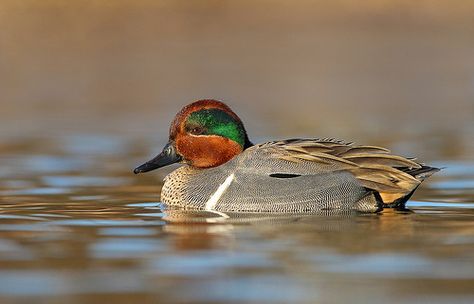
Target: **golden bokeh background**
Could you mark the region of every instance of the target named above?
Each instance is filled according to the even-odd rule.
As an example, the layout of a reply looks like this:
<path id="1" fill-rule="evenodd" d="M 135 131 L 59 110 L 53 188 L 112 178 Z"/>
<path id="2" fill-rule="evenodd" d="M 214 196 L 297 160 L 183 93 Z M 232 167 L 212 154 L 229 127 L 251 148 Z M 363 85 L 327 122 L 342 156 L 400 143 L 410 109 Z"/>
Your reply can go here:
<path id="1" fill-rule="evenodd" d="M 173 115 L 185 103 L 204 97 L 221 99 L 229 103 L 242 117 L 253 137 L 280 136 L 332 136 L 355 140 L 382 139 L 386 137 L 423 138 L 449 142 L 442 145 L 454 145 L 465 152 L 473 148 L 468 139 L 474 134 L 474 1 L 407 1 L 370 0 L 366 1 L 172 1 L 122 0 L 118 1 L 4 0 L 0 4 L 0 50 L 1 134 L 9 137 L 40 134 L 44 135 L 68 132 L 114 132 L 144 136 L 158 132 L 157 137 L 163 136 Z"/>

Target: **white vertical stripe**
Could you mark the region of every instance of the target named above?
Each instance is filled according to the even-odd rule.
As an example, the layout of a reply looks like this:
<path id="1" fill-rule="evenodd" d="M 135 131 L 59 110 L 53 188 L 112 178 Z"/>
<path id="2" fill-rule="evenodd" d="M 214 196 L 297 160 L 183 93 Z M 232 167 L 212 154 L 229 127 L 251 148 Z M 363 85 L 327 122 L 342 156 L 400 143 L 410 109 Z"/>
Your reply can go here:
<path id="1" fill-rule="evenodd" d="M 206 210 L 207 212 L 221 216 L 219 217 L 206 218 L 206 222 L 209 223 L 218 223 L 226 219 L 230 218 L 230 216 L 225 213 L 213 210 Z"/>
<path id="2" fill-rule="evenodd" d="M 209 199 L 206 203 L 205 206 L 205 210 L 213 210 L 219 200 L 224 193 L 230 185 L 235 177 L 234 173 L 232 173 L 232 174 L 228 176 L 222 184 L 218 187 L 216 191 Z"/>

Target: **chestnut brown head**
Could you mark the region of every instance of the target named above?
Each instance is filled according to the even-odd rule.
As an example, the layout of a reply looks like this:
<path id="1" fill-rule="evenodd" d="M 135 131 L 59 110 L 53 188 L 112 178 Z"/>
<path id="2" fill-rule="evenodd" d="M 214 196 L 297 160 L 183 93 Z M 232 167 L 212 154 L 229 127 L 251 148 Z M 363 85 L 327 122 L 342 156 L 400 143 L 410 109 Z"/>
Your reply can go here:
<path id="1" fill-rule="evenodd" d="M 226 105 L 220 101 L 207 99 L 194 102 L 184 107 L 175 117 L 170 127 L 170 133 L 168 143 L 163 150 L 157 157 L 138 167 L 133 171 L 136 173 L 146 172 L 177 162 L 182 162 L 198 168 L 206 168 L 215 167 L 225 163 L 253 144 L 249 140 L 243 124 L 238 116 Z"/>

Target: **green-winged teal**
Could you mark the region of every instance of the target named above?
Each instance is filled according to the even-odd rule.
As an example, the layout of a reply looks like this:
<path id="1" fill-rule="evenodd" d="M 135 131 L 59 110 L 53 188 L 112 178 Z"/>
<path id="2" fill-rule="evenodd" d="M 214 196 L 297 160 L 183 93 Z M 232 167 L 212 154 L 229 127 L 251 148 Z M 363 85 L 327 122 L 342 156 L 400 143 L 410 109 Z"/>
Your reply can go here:
<path id="1" fill-rule="evenodd" d="M 387 149 L 373 146 L 359 146 L 332 139 L 293 139 L 269 142 L 254 145 L 250 142 L 243 124 L 237 115 L 224 103 L 214 100 L 200 100 L 186 106 L 175 116 L 170 128 L 169 142 L 158 156 L 135 169 L 135 173 L 147 172 L 177 162 L 185 164 L 166 176 L 161 193 L 161 199 L 165 204 L 190 209 L 200 209 L 212 211 L 264 212 L 311 212 L 323 210 L 354 210 L 366 212 L 375 212 L 387 207 L 403 208 L 406 202 L 423 180 L 439 170 L 400 156 L 392 155 Z"/>

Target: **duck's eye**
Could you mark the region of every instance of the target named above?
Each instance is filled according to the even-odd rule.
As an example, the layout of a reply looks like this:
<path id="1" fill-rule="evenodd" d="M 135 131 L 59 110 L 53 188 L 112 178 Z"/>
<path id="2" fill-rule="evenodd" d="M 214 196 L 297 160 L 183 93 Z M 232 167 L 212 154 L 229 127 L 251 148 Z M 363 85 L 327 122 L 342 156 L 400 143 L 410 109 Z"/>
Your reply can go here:
<path id="1" fill-rule="evenodd" d="M 191 134 L 198 135 L 203 134 L 205 130 L 203 129 L 205 128 L 199 127 L 195 127 L 193 128 L 189 131 Z"/>

